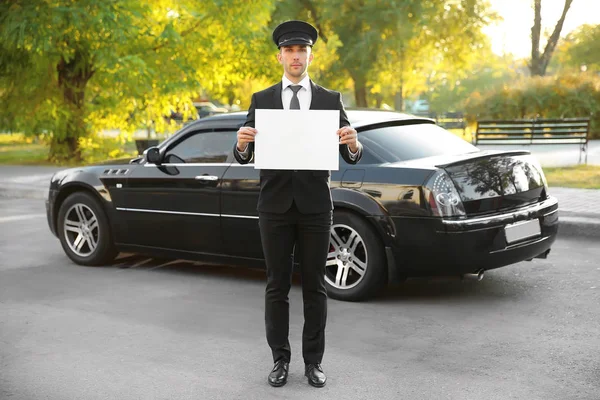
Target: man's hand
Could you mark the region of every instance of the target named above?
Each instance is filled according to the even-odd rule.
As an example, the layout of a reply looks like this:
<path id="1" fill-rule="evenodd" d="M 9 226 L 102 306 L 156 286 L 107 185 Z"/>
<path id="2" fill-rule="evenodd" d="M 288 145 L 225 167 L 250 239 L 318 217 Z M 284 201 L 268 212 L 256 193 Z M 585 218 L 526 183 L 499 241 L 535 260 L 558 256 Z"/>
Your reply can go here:
<path id="1" fill-rule="evenodd" d="M 238 151 L 243 152 L 246 148 L 249 142 L 254 142 L 257 130 L 251 127 L 241 127 L 237 132 L 237 147 Z"/>
<path id="2" fill-rule="evenodd" d="M 352 153 L 356 153 L 358 150 L 357 131 L 350 126 L 346 126 L 339 129 L 337 133 L 340 138 L 340 144 L 347 144 L 349 149 Z"/>

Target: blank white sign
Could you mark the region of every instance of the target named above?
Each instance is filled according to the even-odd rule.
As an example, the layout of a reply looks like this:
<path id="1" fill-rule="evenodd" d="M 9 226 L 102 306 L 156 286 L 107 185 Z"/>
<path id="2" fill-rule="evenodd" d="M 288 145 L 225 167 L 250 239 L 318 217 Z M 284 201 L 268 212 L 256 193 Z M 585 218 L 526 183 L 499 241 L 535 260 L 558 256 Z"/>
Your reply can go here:
<path id="1" fill-rule="evenodd" d="M 255 126 L 257 133 L 255 140 L 255 160 L 254 165 L 256 169 L 322 170 L 339 170 L 339 137 L 336 132 L 339 128 L 339 110 L 286 110 L 256 109 L 255 114 Z"/>

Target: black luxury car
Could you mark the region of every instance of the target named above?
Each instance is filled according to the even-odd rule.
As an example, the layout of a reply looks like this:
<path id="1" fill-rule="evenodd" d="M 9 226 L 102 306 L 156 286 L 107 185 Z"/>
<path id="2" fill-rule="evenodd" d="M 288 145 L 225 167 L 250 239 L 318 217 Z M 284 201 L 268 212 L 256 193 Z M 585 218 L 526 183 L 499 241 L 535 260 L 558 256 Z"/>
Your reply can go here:
<path id="1" fill-rule="evenodd" d="M 483 271 L 523 261 L 547 257 L 558 231 L 558 201 L 551 196 L 540 164 L 526 151 L 482 151 L 424 118 L 384 111 L 350 110 L 348 116 L 364 147 L 363 157 L 357 165 L 347 165 L 340 156 L 340 169 L 331 173 L 332 196 L 335 207 L 326 274 L 329 296 L 344 300 L 360 300 L 375 295 L 390 281 L 405 277 L 476 274 L 482 278 Z M 52 177 L 46 205 L 49 228 L 59 239 L 66 254 L 76 263 L 86 265 L 108 264 L 121 251 L 164 257 L 258 266 L 264 265 L 256 208 L 259 191 L 259 172 L 251 165 L 240 165 L 234 160 L 232 152 L 237 130 L 245 120 L 245 113 L 238 112 L 210 117 L 190 123 L 158 146 L 146 150 L 143 156 L 131 160 L 62 170 Z"/>

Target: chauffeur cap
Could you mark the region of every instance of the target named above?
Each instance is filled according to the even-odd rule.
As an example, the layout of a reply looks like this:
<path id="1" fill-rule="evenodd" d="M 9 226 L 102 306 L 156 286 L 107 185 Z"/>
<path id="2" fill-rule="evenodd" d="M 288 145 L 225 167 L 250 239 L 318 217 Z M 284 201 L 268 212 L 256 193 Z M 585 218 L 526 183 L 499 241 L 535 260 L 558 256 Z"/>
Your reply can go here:
<path id="1" fill-rule="evenodd" d="M 298 45 L 306 45 L 313 46 L 316 42 L 318 38 L 317 30 L 311 25 L 303 21 L 294 20 L 284 22 L 277 26 L 273 32 L 273 40 L 279 49 L 281 46 Z"/>

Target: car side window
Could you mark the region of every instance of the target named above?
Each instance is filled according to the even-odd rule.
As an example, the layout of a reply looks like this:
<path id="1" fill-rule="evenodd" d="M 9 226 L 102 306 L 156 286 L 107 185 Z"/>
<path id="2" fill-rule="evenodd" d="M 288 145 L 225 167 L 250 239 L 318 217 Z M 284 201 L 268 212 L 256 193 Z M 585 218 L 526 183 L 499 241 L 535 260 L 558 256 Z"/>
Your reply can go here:
<path id="1" fill-rule="evenodd" d="M 362 154 L 361 158 L 357 164 L 360 165 L 379 164 L 384 162 L 384 160 L 379 157 L 378 157 L 368 148 L 363 144 L 363 154 Z M 342 157 L 340 153 L 339 160 L 340 165 L 348 165 L 344 159 Z"/>
<path id="2" fill-rule="evenodd" d="M 236 139 L 236 131 L 200 131 L 193 133 L 167 151 L 165 159 L 167 163 L 226 163 L 227 157 L 231 150 L 232 144 Z"/>

